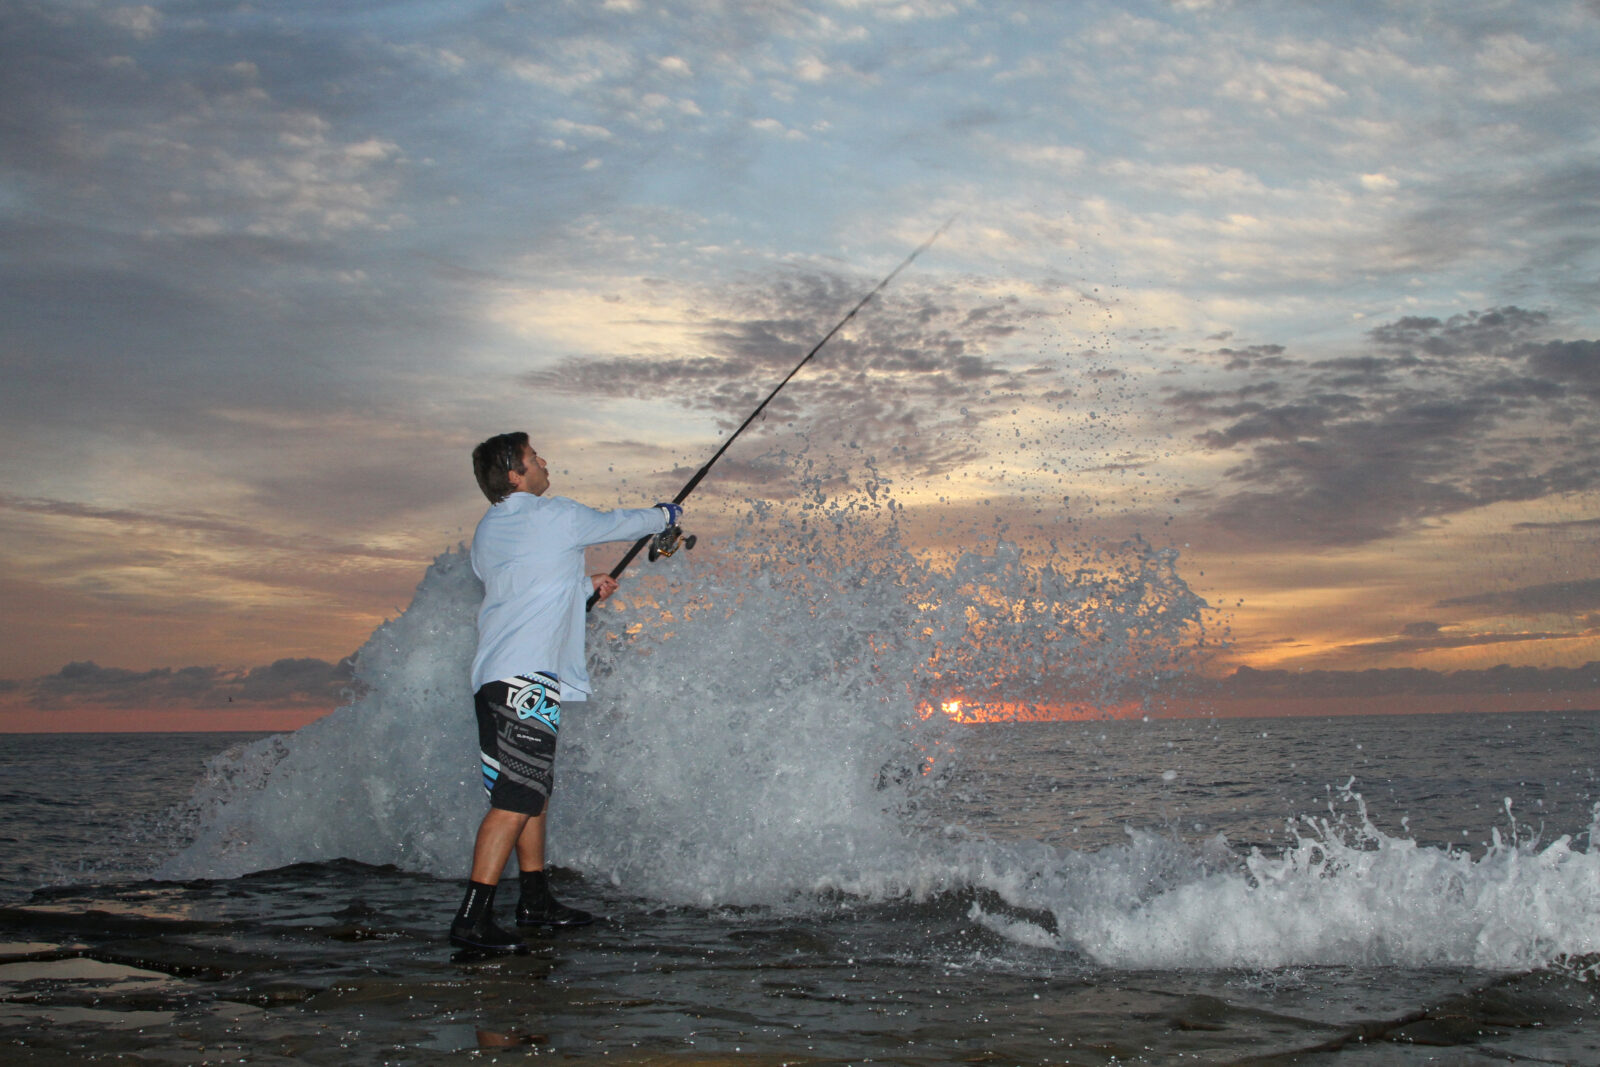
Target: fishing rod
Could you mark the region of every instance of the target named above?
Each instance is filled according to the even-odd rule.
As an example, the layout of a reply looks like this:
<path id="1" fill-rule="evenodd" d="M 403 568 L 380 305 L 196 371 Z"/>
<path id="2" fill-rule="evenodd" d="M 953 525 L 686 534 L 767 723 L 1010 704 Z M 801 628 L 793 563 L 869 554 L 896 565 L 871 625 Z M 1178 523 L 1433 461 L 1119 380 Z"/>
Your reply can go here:
<path id="1" fill-rule="evenodd" d="M 840 320 L 827 333 L 760 403 L 703 466 L 699 468 L 673 499 L 672 503 L 681 505 L 706 476 L 739 435 L 755 421 L 782 389 L 855 315 L 937 240 L 953 222 L 953 217 L 942 225 L 872 289 Z M 637 555 L 648 546 L 652 562 L 659 556 L 669 556 L 677 550 L 681 540 L 682 547 L 692 549 L 696 540 L 693 535 L 685 536 L 675 524 L 658 534 L 648 535 L 638 540 L 612 569 L 609 575 L 614 579 L 619 577 Z M 591 611 L 599 600 L 599 593 L 593 593 L 587 601 L 586 610 Z"/>

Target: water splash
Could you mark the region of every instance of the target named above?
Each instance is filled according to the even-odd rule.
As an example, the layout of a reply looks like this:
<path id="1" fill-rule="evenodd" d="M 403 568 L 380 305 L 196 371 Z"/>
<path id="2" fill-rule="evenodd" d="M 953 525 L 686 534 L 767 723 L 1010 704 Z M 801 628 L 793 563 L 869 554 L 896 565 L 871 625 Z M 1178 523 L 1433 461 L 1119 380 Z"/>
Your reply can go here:
<path id="1" fill-rule="evenodd" d="M 816 492 L 787 506 L 755 505 L 716 550 L 679 556 L 606 607 L 590 634 L 597 698 L 566 717 L 550 833 L 554 861 L 652 900 L 807 910 L 828 899 L 892 900 L 979 889 L 972 916 L 1022 944 L 1045 945 L 1117 967 L 1274 967 L 1292 964 L 1444 964 L 1513 969 L 1600 950 L 1600 855 L 1563 838 L 1544 845 L 1517 830 L 1477 857 L 1383 835 L 1359 815 L 1300 823 L 1282 852 L 1241 854 L 1220 837 L 1194 845 L 1144 831 L 1098 853 L 982 838 L 953 819 L 944 787 L 962 758 L 962 730 L 929 709 L 950 693 L 1025 703 L 1054 697 L 1120 700 L 1204 654 L 1203 605 L 1180 580 L 1175 556 L 1141 542 L 1029 554 L 999 539 L 945 562 L 905 545 L 894 497 L 873 481 L 844 496 Z M 438 557 L 406 612 L 378 629 L 356 659 L 362 694 L 326 720 L 215 761 L 192 802 L 193 842 L 160 868 L 162 877 L 229 877 L 252 870 L 343 857 L 459 878 L 482 807 L 467 689 L 479 588 L 460 549 Z"/>
<path id="2" fill-rule="evenodd" d="M 1028 561 L 1017 547 L 1001 541 L 942 566 L 904 545 L 898 504 L 884 481 L 872 474 L 842 495 L 817 482 L 789 506 L 754 504 L 719 551 L 685 554 L 603 610 L 589 635 L 598 697 L 566 716 L 550 834 L 557 861 L 647 894 L 685 901 L 770 903 L 829 886 L 867 895 L 920 890 L 949 883 L 949 863 L 928 857 L 919 814 L 958 752 L 945 719 L 928 713 L 941 694 L 975 691 L 1031 700 L 1056 687 L 1111 692 L 1110 679 L 1157 678 L 1181 659 L 1204 605 L 1177 577 L 1175 557 L 1139 542 Z M 481 807 L 467 689 L 479 588 L 462 550 L 437 558 L 405 613 L 380 627 L 355 659 L 362 695 L 345 708 L 287 738 L 270 739 L 215 762 L 192 803 L 195 842 L 159 869 L 163 877 L 228 876 L 289 863 L 343 857 L 450 875 L 460 872 Z"/>
<path id="3" fill-rule="evenodd" d="M 475 642 L 475 610 L 482 591 L 464 550 L 444 552 L 429 568 L 406 612 L 378 628 L 359 652 L 356 675 L 361 694 L 350 704 L 292 734 L 268 738 L 213 759 L 185 810 L 193 842 L 155 870 L 157 878 L 228 877 L 299 862 L 344 858 L 443 873 L 463 865 L 462 850 L 481 816 L 481 789 L 476 782 L 476 737 L 469 702 L 464 701 Z"/>

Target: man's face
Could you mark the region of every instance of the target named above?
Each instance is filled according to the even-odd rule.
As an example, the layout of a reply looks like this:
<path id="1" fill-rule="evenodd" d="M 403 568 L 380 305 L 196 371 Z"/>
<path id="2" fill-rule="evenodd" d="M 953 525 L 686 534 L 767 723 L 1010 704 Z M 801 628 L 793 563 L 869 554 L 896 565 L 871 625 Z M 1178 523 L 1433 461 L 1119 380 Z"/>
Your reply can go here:
<path id="1" fill-rule="evenodd" d="M 524 445 L 522 456 L 523 472 L 512 471 L 507 474 L 514 491 L 527 492 L 541 497 L 551 485 L 544 459 L 536 454 L 532 447 Z"/>

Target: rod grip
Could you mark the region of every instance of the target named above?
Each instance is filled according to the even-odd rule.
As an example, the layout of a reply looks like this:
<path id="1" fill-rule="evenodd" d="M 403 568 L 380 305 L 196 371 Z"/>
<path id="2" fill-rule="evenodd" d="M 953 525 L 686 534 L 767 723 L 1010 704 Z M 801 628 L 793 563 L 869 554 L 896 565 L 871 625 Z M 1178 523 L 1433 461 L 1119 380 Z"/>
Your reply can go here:
<path id="1" fill-rule="evenodd" d="M 648 544 L 654 535 L 647 535 L 635 542 L 629 550 L 615 566 L 609 572 L 612 578 L 618 578 L 632 561 Z M 592 611 L 600 599 L 598 592 L 591 594 L 586 603 L 586 613 Z"/>

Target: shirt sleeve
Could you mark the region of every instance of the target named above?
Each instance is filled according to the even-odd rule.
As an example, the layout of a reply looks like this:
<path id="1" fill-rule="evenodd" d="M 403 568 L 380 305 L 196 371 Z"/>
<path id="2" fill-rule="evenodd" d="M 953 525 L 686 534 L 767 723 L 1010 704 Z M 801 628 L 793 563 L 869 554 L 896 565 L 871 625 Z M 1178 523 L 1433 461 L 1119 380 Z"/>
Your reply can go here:
<path id="1" fill-rule="evenodd" d="M 658 508 L 619 509 L 611 511 L 600 511 L 575 502 L 570 502 L 569 519 L 572 525 L 572 542 L 585 547 L 615 541 L 633 540 L 665 530 L 667 523 L 665 514 Z"/>

